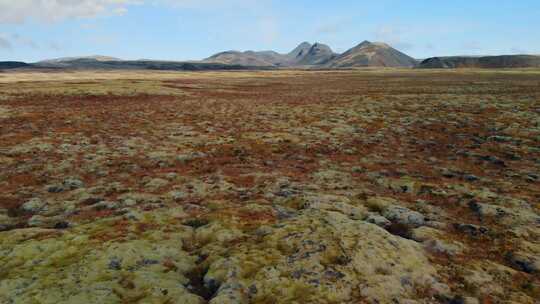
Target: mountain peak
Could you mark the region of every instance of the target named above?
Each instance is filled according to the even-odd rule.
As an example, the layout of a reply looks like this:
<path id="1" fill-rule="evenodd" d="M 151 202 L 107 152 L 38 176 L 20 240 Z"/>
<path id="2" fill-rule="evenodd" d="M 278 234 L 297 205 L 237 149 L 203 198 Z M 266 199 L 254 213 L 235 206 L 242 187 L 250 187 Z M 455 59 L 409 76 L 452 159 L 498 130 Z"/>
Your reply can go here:
<path id="1" fill-rule="evenodd" d="M 357 45 L 355 48 L 375 47 L 387 48 L 391 48 L 388 44 L 381 42 L 373 42 L 366 40 L 364 40 L 364 41 Z"/>
<path id="2" fill-rule="evenodd" d="M 309 50 L 312 46 L 311 43 L 307 42 L 302 42 L 293 50 L 286 55 L 293 60 L 297 59 L 295 58 L 300 58 L 304 56 Z"/>
<path id="3" fill-rule="evenodd" d="M 358 45 L 359 47 L 364 46 L 368 46 L 373 44 L 369 41 L 367 40 L 365 40 L 363 41 L 359 44 Z"/>
<path id="4" fill-rule="evenodd" d="M 301 43 L 292 51 L 289 53 L 293 53 L 298 50 L 304 49 L 308 49 L 312 47 L 312 44 L 308 42 L 303 42 Z"/>
<path id="5" fill-rule="evenodd" d="M 414 67 L 418 63 L 414 59 L 402 53 L 385 43 L 379 42 L 372 42 L 365 40 L 355 47 L 350 49 L 336 58 L 331 62 L 329 63 L 331 67 L 365 67 L 370 66 L 393 67 Z"/>
<path id="6" fill-rule="evenodd" d="M 335 55 L 331 48 L 327 45 L 317 42 L 308 49 L 298 61 L 298 64 L 303 65 L 317 65 L 324 64 L 328 62 L 335 57 Z"/>
<path id="7" fill-rule="evenodd" d="M 316 42 L 311 46 L 310 52 L 313 51 L 317 52 L 320 51 L 328 51 L 332 52 L 331 48 L 327 45 L 322 43 Z"/>

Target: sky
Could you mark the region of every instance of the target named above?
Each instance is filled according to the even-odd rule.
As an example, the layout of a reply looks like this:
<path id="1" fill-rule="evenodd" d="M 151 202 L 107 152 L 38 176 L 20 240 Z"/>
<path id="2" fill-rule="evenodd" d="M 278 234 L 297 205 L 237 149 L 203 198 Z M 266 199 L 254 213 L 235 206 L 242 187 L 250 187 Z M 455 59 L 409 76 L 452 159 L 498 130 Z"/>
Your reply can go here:
<path id="1" fill-rule="evenodd" d="M 336 52 L 343 52 L 365 40 L 385 42 L 415 58 L 454 55 L 540 54 L 540 1 L 536 0 L 455 0 L 451 1 L 435 0 L 379 0 L 375 1 L 351 0 L 170 0 L 0 0 L 0 61 L 12 60 L 32 62 L 50 58 L 91 55 L 105 55 L 128 59 L 196 60 L 224 50 L 272 50 L 287 53 L 303 41 L 326 43 Z"/>

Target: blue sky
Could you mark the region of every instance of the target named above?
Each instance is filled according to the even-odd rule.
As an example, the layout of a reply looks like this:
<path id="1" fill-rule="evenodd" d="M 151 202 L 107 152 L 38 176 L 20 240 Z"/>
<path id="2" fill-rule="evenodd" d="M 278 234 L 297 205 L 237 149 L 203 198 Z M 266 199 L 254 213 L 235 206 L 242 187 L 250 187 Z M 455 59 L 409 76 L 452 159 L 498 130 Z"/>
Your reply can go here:
<path id="1" fill-rule="evenodd" d="M 413 0 L 405 1 L 379 0 L 375 1 L 345 0 L 324 1 L 310 0 L 287 1 L 283 0 L 104 0 L 0 0 L 0 60 L 19 60 L 31 62 L 47 58 L 101 54 L 128 59 L 141 58 L 175 60 L 202 59 L 222 50 L 274 50 L 287 53 L 302 41 L 326 43 L 339 53 L 365 40 L 386 42 L 416 58 L 450 55 L 479 55 L 525 53 L 540 54 L 540 0 L 493 1 L 481 0 L 427 1 Z"/>

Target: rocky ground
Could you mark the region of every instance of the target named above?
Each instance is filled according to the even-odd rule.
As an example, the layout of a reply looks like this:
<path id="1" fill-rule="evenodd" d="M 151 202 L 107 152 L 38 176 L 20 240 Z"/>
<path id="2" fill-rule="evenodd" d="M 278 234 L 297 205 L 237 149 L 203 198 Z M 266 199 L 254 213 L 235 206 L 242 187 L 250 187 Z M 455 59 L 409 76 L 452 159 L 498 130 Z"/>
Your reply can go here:
<path id="1" fill-rule="evenodd" d="M 37 81 L 20 80 L 15 73 L 0 74 L 0 303 L 469 303 L 540 303 L 540 74 L 536 71 L 385 71 L 178 73 L 146 73 L 143 78 L 117 73 L 36 75 Z"/>

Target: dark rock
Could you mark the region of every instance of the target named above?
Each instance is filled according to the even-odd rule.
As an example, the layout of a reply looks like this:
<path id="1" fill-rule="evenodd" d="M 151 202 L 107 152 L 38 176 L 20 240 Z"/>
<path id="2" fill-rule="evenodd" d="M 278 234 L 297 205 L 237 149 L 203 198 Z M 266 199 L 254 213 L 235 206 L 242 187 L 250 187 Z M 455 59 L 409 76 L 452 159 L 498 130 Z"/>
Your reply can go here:
<path id="1" fill-rule="evenodd" d="M 122 263 L 120 259 L 116 258 L 112 258 L 109 263 L 108 268 L 111 270 L 121 270 L 122 267 L 121 264 Z"/>
<path id="2" fill-rule="evenodd" d="M 475 237 L 486 234 L 488 231 L 488 229 L 484 227 L 471 224 L 466 224 L 456 223 L 452 226 L 458 231 L 469 235 Z"/>
<path id="3" fill-rule="evenodd" d="M 445 168 L 445 169 L 442 170 L 441 175 L 444 177 L 449 178 L 453 178 L 457 176 L 457 173 L 455 171 L 451 170 Z"/>
<path id="4" fill-rule="evenodd" d="M 504 158 L 509 159 L 507 160 L 518 161 L 522 159 L 519 155 L 518 155 L 514 153 L 510 152 L 504 152 L 503 154 Z"/>
<path id="5" fill-rule="evenodd" d="M 518 270 L 528 273 L 535 273 L 540 271 L 535 263 L 532 259 L 522 255 L 510 252 L 505 255 L 506 260 L 510 263 L 512 267 Z"/>
<path id="6" fill-rule="evenodd" d="M 46 189 L 49 193 L 59 193 L 64 191 L 64 188 L 62 186 L 54 185 L 49 185 L 51 186 L 47 186 Z"/>
<path id="7" fill-rule="evenodd" d="M 69 223 L 65 221 L 60 221 L 62 222 L 59 222 L 54 225 L 54 229 L 66 229 L 70 227 Z"/>
<path id="8" fill-rule="evenodd" d="M 258 289 L 257 289 L 256 285 L 252 284 L 254 285 L 249 286 L 248 291 L 250 296 L 256 295 L 258 293 Z"/>
<path id="9" fill-rule="evenodd" d="M 539 178 L 540 177 L 536 174 L 530 173 L 531 174 L 527 174 L 525 178 L 528 182 L 537 182 Z"/>
<path id="10" fill-rule="evenodd" d="M 210 222 L 206 219 L 190 219 L 184 222 L 183 221 L 183 225 L 192 227 L 196 229 L 206 225 Z"/>
<path id="11" fill-rule="evenodd" d="M 324 272 L 324 276 L 327 278 L 334 280 L 338 280 L 344 278 L 345 276 L 346 275 L 341 272 L 332 270 L 328 270 Z"/>
<path id="12" fill-rule="evenodd" d="M 87 205 L 93 205 L 98 203 L 104 200 L 103 198 L 95 197 L 91 197 L 82 201 L 82 204 Z"/>
<path id="13" fill-rule="evenodd" d="M 411 227 L 402 223 L 391 223 L 390 225 L 386 227 L 386 230 L 390 233 L 394 235 L 409 239 L 413 238 L 412 237 L 412 231 Z"/>
<path id="14" fill-rule="evenodd" d="M 495 135 L 497 136 L 492 136 L 488 138 L 488 140 L 493 141 L 499 142 L 501 143 L 508 142 L 512 142 L 513 140 L 513 138 L 508 136 L 501 136 Z"/>
<path id="15" fill-rule="evenodd" d="M 481 156 L 479 157 L 480 159 L 491 163 L 498 166 L 506 166 L 505 162 L 502 160 L 494 156 L 491 156 L 487 155 L 489 156 Z"/>
<path id="16" fill-rule="evenodd" d="M 159 260 L 150 259 L 146 259 L 146 258 L 142 260 L 137 263 L 144 266 L 153 265 L 159 264 Z"/>
<path id="17" fill-rule="evenodd" d="M 480 179 L 476 176 L 471 174 L 468 174 L 463 177 L 466 181 L 473 182 L 478 180 Z"/>
<path id="18" fill-rule="evenodd" d="M 476 213 L 480 213 L 481 209 L 481 207 L 478 203 L 477 201 L 473 200 L 471 200 L 468 204 L 468 206 L 472 211 Z"/>

